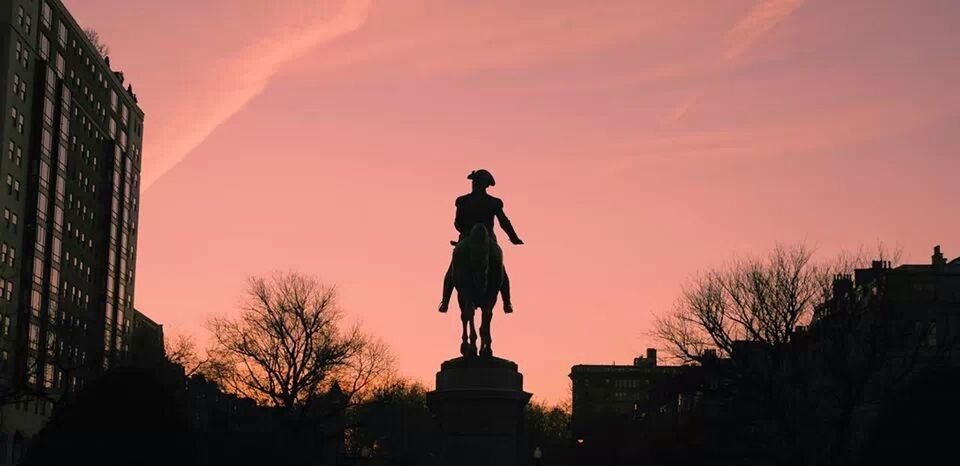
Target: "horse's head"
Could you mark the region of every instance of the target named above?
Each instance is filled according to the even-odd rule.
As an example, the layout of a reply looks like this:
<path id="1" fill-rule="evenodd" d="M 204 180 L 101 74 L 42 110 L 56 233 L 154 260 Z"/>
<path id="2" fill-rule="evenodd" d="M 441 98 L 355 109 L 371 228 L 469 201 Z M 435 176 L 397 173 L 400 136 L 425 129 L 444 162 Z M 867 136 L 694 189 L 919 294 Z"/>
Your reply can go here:
<path id="1" fill-rule="evenodd" d="M 471 264 L 472 277 L 476 291 L 480 296 L 486 293 L 488 285 L 490 249 L 490 239 L 489 234 L 486 228 L 483 224 L 477 224 L 473 226 L 467 239 Z"/>

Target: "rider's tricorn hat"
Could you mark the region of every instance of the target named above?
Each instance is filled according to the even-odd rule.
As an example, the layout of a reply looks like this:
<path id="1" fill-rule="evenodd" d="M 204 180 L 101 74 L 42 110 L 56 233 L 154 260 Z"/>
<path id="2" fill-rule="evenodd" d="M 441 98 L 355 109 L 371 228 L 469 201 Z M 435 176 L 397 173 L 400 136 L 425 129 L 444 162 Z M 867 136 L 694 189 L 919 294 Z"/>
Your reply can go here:
<path id="1" fill-rule="evenodd" d="M 487 186 L 495 186 L 495 180 L 491 173 L 484 169 L 480 169 L 474 171 L 469 174 L 467 178 L 476 182 L 483 184 Z"/>

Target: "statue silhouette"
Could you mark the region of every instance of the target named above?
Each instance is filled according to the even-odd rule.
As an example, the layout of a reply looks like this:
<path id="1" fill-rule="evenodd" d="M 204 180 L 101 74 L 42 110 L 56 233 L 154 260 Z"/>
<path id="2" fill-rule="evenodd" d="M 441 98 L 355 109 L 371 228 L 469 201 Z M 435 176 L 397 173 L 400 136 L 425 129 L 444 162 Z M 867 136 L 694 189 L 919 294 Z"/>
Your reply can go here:
<path id="1" fill-rule="evenodd" d="M 481 343 L 480 356 L 492 356 L 490 329 L 493 308 L 496 303 L 498 293 L 502 295 L 504 302 L 504 313 L 513 312 L 510 296 L 509 278 L 503 265 L 502 250 L 497 243 L 493 228 L 493 218 L 497 219 L 512 243 L 518 245 L 523 244 L 505 214 L 502 201 L 486 192 L 487 187 L 495 186 L 495 180 L 487 170 L 480 169 L 471 173 L 468 177 L 472 182 L 472 192 L 456 199 L 457 210 L 454 225 L 460 234 L 458 240 L 450 243 L 455 246 L 451 263 L 444 278 L 443 293 L 439 311 L 447 312 L 453 289 L 457 290 L 463 328 L 461 350 L 464 356 L 477 354 L 476 340 L 477 334 L 474 323 L 474 315 L 477 308 L 481 309 L 482 318 L 480 331 Z"/>

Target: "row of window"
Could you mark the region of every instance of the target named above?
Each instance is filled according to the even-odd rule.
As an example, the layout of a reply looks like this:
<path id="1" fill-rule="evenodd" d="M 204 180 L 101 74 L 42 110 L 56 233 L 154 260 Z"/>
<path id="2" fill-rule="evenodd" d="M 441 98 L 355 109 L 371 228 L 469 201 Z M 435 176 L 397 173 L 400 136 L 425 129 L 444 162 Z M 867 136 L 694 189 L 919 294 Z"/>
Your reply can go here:
<path id="1" fill-rule="evenodd" d="M 13 140 L 8 141 L 8 159 L 14 162 L 19 168 L 22 164 L 23 154 L 22 147 Z"/>
<path id="2" fill-rule="evenodd" d="M 64 281 L 62 290 L 65 294 L 68 292 L 71 303 L 85 310 L 89 309 L 90 295 L 86 293 L 81 289 Z"/>
<path id="3" fill-rule="evenodd" d="M 19 201 L 21 188 L 21 184 L 19 180 L 14 180 L 12 174 L 8 174 L 6 178 L 6 182 L 8 191 L 8 195 L 12 196 Z"/>
<path id="4" fill-rule="evenodd" d="M 27 88 L 26 79 L 21 79 L 20 74 L 14 73 L 13 86 L 13 92 L 22 102 L 26 103 Z"/>
<path id="5" fill-rule="evenodd" d="M 25 12 L 23 6 L 18 6 L 17 20 L 18 24 L 24 31 L 28 35 L 30 34 L 32 25 L 32 20 L 30 15 Z"/>
<path id="6" fill-rule="evenodd" d="M 11 301 L 13 297 L 14 287 L 14 283 L 12 280 L 0 279 L 0 297 L 7 301 Z"/>
<path id="7" fill-rule="evenodd" d="M 25 69 L 29 69 L 30 58 L 30 54 L 28 48 L 24 47 L 21 41 L 17 40 L 15 47 L 15 53 L 16 59 Z"/>
<path id="8" fill-rule="evenodd" d="M 0 264 L 4 264 L 10 267 L 13 267 L 15 262 L 16 256 L 16 249 L 4 242 L 5 243 L 0 244 Z"/>
<path id="9" fill-rule="evenodd" d="M 19 218 L 17 213 L 12 213 L 9 208 L 4 208 L 4 220 L 8 228 L 12 227 L 16 231 L 19 222 Z"/>
<path id="10" fill-rule="evenodd" d="M 16 131 L 20 134 L 24 134 L 24 116 L 14 105 L 11 109 L 11 116 L 12 122 Z"/>
<path id="11" fill-rule="evenodd" d="M 70 251 L 64 251 L 64 264 L 71 265 L 81 274 L 85 275 L 88 281 L 92 276 L 92 268 L 88 265 L 86 265 L 82 259 L 75 255 L 71 256 Z"/>
<path id="12" fill-rule="evenodd" d="M 78 196 L 75 200 L 72 193 L 69 193 L 66 205 L 69 208 L 73 208 L 75 212 L 82 220 L 89 221 L 93 221 L 94 217 L 93 209 L 88 209 L 86 205 L 81 200 Z M 84 183 L 83 183 L 78 180 L 79 189 L 85 189 Z M 89 178 L 85 178 L 85 180 L 89 180 Z"/>

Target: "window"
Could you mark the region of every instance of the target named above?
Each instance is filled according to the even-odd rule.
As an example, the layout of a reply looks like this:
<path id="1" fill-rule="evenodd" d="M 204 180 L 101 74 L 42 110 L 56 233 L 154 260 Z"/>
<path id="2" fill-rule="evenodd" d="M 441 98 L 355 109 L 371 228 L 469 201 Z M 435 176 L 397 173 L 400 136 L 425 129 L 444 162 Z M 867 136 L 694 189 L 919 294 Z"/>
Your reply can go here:
<path id="1" fill-rule="evenodd" d="M 25 68 L 29 68 L 29 52 L 22 44 L 19 40 L 16 43 L 16 55 L 17 61 L 21 63 Z"/>
<path id="2" fill-rule="evenodd" d="M 31 323 L 29 327 L 29 347 L 34 350 L 39 350 L 39 328 L 35 323 Z"/>
<path id="3" fill-rule="evenodd" d="M 18 110 L 16 107 L 11 107 L 11 114 L 12 122 L 19 134 L 23 134 L 24 130 L 24 118 L 22 114 Z"/>
<path id="4" fill-rule="evenodd" d="M 67 39 L 67 32 L 66 25 L 60 20 L 58 30 L 58 40 L 61 45 L 66 49 Z"/>
<path id="5" fill-rule="evenodd" d="M 58 77 L 64 78 L 65 74 L 65 60 L 62 55 L 58 52 L 56 56 L 56 69 Z"/>
<path id="6" fill-rule="evenodd" d="M 118 96 L 116 92 L 117 91 L 111 90 L 111 109 L 116 112 L 118 105 Z"/>
<path id="7" fill-rule="evenodd" d="M 26 84 L 26 80 L 19 80 L 15 85 L 14 91 L 17 96 L 24 102 L 26 101 L 26 91 L 27 89 Z"/>
<path id="8" fill-rule="evenodd" d="M 44 60 L 48 60 L 49 56 L 50 48 L 50 42 L 46 35 L 40 34 L 40 55 Z"/>
<path id="9" fill-rule="evenodd" d="M 44 1 L 42 5 L 41 16 L 41 20 L 44 25 L 49 28 L 52 23 L 52 9 L 48 2 Z"/>

